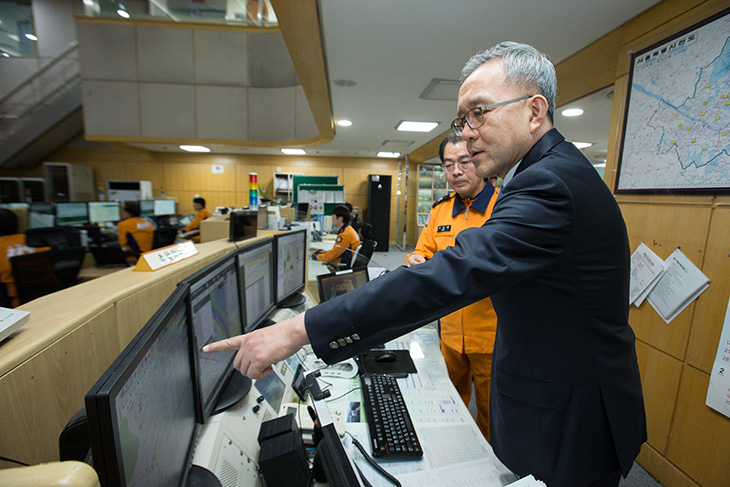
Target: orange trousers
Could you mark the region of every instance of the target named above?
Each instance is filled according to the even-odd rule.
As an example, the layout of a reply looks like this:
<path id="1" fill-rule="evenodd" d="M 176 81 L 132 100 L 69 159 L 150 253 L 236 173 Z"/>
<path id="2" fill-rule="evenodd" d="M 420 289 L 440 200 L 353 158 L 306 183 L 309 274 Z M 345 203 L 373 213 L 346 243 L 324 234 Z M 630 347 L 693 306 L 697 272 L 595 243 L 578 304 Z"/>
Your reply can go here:
<path id="1" fill-rule="evenodd" d="M 441 340 L 440 347 L 446 363 L 450 379 L 467 407 L 471 397 L 473 381 L 477 411 L 476 423 L 485 438 L 490 442 L 489 427 L 489 411 L 490 389 L 492 354 L 480 353 L 462 353 L 447 346 Z"/>

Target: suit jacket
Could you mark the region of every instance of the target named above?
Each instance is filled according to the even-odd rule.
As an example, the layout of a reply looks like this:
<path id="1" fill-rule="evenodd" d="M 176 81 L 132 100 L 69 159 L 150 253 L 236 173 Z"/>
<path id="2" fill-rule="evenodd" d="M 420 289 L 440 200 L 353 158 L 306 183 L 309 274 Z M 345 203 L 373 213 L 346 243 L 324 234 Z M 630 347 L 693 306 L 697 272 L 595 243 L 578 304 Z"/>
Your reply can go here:
<path id="1" fill-rule="evenodd" d="M 490 413 L 492 447 L 501 461 L 517 475 L 533 474 L 551 486 L 584 486 L 619 467 L 625 476 L 646 437 L 645 415 L 633 333 L 628 323 L 629 247 L 624 221 L 612 194 L 582 153 L 552 128 L 525 155 L 514 178 L 503 186 L 490 219 L 481 227 L 460 232 L 455 246 L 437 253 L 427 263 L 391 272 L 349 293 L 307 311 L 305 324 L 315 352 L 327 362 L 337 362 L 397 336 L 489 295 L 499 318 L 493 360 Z"/>

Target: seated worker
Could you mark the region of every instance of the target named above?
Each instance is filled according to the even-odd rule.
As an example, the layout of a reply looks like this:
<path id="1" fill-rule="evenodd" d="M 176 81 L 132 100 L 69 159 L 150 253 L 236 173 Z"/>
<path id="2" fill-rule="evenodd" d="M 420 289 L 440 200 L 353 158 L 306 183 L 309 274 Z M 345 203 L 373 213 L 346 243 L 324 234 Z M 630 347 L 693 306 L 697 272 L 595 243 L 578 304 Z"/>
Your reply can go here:
<path id="1" fill-rule="evenodd" d="M 350 213 L 351 218 L 349 224 L 353 227 L 355 231 L 359 233 L 361 228 L 362 222 L 357 214 L 353 213 L 353 206 L 349 203 L 345 201 L 344 205 Z"/>
<path id="2" fill-rule="evenodd" d="M 8 308 L 20 305 L 15 284 L 10 258 L 21 255 L 50 250 L 50 247 L 42 247 L 35 248 L 26 246 L 26 236 L 23 234 L 17 234 L 18 222 L 16 214 L 8 209 L 0 209 L 0 306 Z"/>
<path id="3" fill-rule="evenodd" d="M 122 219 L 118 224 L 118 239 L 120 247 L 126 252 L 130 254 L 127 258 L 128 263 L 136 263 L 139 254 L 146 252 L 152 249 L 154 236 L 154 227 L 149 221 L 141 217 L 141 212 L 140 205 L 136 202 L 126 202 L 122 212 Z"/>
<path id="4" fill-rule="evenodd" d="M 360 245 L 360 240 L 357 233 L 350 224 L 350 213 L 346 207 L 342 205 L 338 205 L 333 210 L 333 224 L 338 230 L 338 232 L 334 247 L 328 251 L 319 250 L 313 254 L 313 259 L 333 264 L 344 264 L 349 265 L 351 261 L 353 253 Z"/>
<path id="5" fill-rule="evenodd" d="M 184 230 L 178 232 L 187 234 L 186 237 L 192 237 L 192 240 L 196 243 L 200 243 L 199 228 L 200 222 L 211 217 L 212 215 L 210 211 L 205 208 L 206 203 L 204 198 L 197 197 L 193 199 L 193 207 L 196 213 L 197 213 L 194 219 L 191 223 L 184 227 Z"/>

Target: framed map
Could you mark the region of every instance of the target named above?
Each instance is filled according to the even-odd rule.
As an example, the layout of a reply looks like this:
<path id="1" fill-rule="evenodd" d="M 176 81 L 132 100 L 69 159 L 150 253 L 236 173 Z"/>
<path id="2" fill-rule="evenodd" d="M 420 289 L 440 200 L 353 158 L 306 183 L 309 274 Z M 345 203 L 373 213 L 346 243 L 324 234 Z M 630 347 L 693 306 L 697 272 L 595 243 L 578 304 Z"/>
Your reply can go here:
<path id="1" fill-rule="evenodd" d="M 698 24 L 632 56 L 624 130 L 619 158 L 616 193 L 693 192 L 730 193 L 730 11 L 726 10 Z"/>

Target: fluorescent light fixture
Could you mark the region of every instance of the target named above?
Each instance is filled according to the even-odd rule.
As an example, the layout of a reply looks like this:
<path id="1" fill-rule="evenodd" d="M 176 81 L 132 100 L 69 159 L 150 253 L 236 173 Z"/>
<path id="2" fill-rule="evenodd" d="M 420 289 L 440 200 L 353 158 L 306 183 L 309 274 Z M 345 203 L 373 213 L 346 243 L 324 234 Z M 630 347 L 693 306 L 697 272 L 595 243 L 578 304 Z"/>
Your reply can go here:
<path id="1" fill-rule="evenodd" d="M 399 152 L 392 152 L 382 151 L 377 153 L 377 157 L 386 158 L 397 158 L 401 155 L 400 154 Z"/>
<path id="2" fill-rule="evenodd" d="M 283 148 L 282 147 L 281 152 L 288 155 L 305 155 L 306 153 L 307 152 L 303 149 L 291 148 Z"/>
<path id="3" fill-rule="evenodd" d="M 118 9 L 117 12 L 118 15 L 124 18 L 130 18 L 130 15 L 126 11 L 122 9 Z"/>
<path id="4" fill-rule="evenodd" d="M 28 39 L 33 41 L 37 41 L 38 39 L 35 35 L 28 33 L 26 33 L 25 36 Z"/>
<path id="5" fill-rule="evenodd" d="M 349 120 L 344 120 L 338 120 L 337 123 L 338 126 L 347 127 L 351 126 L 352 124 L 353 123 Z"/>
<path id="6" fill-rule="evenodd" d="M 593 145 L 592 143 L 584 142 L 576 142 L 570 141 L 579 149 L 581 149 L 589 147 Z"/>
<path id="7" fill-rule="evenodd" d="M 429 132 L 436 128 L 440 124 L 437 122 L 427 122 L 405 121 L 401 121 L 396 128 L 399 131 L 422 132 Z"/>
<path id="8" fill-rule="evenodd" d="M 562 115 L 568 117 L 574 117 L 582 115 L 585 112 L 581 109 L 579 108 L 574 108 L 570 109 L 566 109 L 561 112 Z"/>
<path id="9" fill-rule="evenodd" d="M 604 168 L 606 167 L 606 163 L 605 162 L 603 163 L 593 164 L 594 167 L 600 168 Z"/>
<path id="10" fill-rule="evenodd" d="M 179 148 L 185 151 L 192 152 L 198 152 L 202 153 L 206 152 L 210 152 L 211 149 L 207 147 L 203 146 L 195 145 L 180 145 Z"/>
<path id="11" fill-rule="evenodd" d="M 10 56 L 7 52 L 3 52 L 0 54 L 4 57 L 9 58 Z"/>

